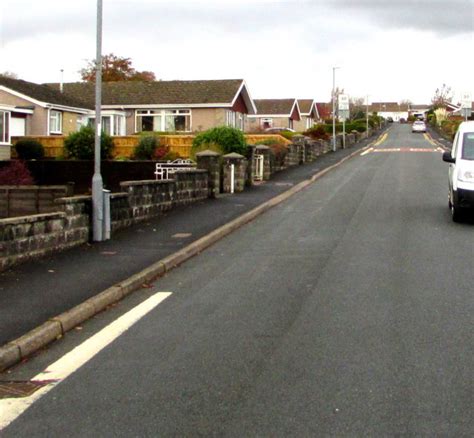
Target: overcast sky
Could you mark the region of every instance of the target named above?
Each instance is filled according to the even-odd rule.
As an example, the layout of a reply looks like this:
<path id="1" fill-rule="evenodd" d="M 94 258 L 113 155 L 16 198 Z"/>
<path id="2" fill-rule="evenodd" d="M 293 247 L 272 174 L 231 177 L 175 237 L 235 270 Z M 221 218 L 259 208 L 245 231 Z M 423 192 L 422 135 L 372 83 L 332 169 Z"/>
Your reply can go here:
<path id="1" fill-rule="evenodd" d="M 253 98 L 314 98 L 319 101 L 329 101 L 332 85 L 332 67 L 336 65 L 336 85 L 343 88 L 351 97 L 369 97 L 369 101 L 398 101 L 409 98 L 413 103 L 429 103 L 435 91 L 444 83 L 452 87 L 456 97 L 467 91 L 474 95 L 474 0 L 289 0 L 285 1 L 247 0 L 194 1 L 130 0 L 104 0 L 103 52 L 131 58 L 135 69 L 153 71 L 157 78 L 165 80 L 222 79 L 245 78 Z M 34 82 L 58 82 L 63 68 L 65 82 L 81 80 L 77 71 L 95 56 L 96 0 L 0 0 L 0 72 L 12 71 L 22 79 Z"/>

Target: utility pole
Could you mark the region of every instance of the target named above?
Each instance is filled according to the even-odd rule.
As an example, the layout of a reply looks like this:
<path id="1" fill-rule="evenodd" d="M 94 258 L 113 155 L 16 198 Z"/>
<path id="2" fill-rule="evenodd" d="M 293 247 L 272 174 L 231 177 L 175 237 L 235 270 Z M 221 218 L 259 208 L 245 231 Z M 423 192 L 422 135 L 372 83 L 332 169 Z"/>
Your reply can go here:
<path id="1" fill-rule="evenodd" d="M 332 95 L 332 99 L 333 103 L 332 108 L 333 118 L 332 116 L 333 122 L 333 152 L 337 151 L 336 150 L 336 129 L 335 125 L 336 113 L 336 106 L 335 77 L 335 70 L 339 68 L 340 67 L 332 67 L 333 71 L 333 80 Z"/>
<path id="2" fill-rule="evenodd" d="M 95 138 L 94 161 L 94 173 L 92 181 L 92 187 L 93 241 L 103 241 L 103 224 L 104 220 L 103 197 L 103 182 L 101 174 L 101 102 L 102 76 L 102 57 L 101 53 L 102 49 L 102 0 L 97 0 L 97 23 L 96 46 L 96 69 L 95 104 Z"/>

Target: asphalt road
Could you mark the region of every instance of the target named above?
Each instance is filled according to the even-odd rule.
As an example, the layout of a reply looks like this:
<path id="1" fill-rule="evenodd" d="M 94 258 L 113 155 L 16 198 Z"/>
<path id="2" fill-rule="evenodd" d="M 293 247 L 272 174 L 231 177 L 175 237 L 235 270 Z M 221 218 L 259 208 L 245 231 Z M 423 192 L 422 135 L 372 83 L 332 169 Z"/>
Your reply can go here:
<path id="1" fill-rule="evenodd" d="M 421 134 L 412 134 L 408 125 L 393 124 L 385 141 L 359 158 L 352 159 L 302 191 L 175 270 L 142 293 L 141 300 L 159 291 L 172 291 L 171 296 L 83 366 L 31 406 L 24 414 L 0 433 L 1 437 L 102 436 L 298 436 L 390 436 L 468 437 L 474 432 L 473 311 L 473 224 L 453 224 L 447 206 L 447 169 L 438 150 Z M 99 316 L 84 326 L 83 330 L 28 363 L 11 373 L 11 378 L 33 373 L 106 324 Z M 122 314 L 139 302 L 136 295 L 101 318 Z"/>

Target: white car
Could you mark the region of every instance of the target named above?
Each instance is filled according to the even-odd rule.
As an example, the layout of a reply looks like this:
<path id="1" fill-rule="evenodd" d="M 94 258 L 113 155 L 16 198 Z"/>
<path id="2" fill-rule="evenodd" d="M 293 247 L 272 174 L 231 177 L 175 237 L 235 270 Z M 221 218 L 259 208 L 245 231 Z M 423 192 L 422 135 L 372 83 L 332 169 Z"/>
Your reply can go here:
<path id="1" fill-rule="evenodd" d="M 426 133 L 426 124 L 422 121 L 418 120 L 414 122 L 412 126 L 412 131 L 413 133 L 418 132 Z"/>
<path id="2" fill-rule="evenodd" d="M 269 127 L 271 128 L 266 128 L 265 131 L 267 133 L 271 133 L 288 132 L 296 132 L 295 130 L 291 128 L 281 127 Z"/>
<path id="3" fill-rule="evenodd" d="M 460 124 L 454 139 L 452 150 L 443 154 L 443 161 L 450 163 L 448 175 L 449 185 L 449 207 L 451 210 L 453 221 L 458 222 L 462 221 L 466 212 L 474 207 L 474 121 L 467 121 Z"/>

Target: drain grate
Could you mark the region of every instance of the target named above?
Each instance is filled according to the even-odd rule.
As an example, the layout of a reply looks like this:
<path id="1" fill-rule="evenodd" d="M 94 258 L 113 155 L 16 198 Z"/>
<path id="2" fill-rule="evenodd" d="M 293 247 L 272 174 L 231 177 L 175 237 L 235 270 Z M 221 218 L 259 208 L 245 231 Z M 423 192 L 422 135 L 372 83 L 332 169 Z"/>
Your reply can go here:
<path id="1" fill-rule="evenodd" d="M 41 388 L 55 381 L 53 380 L 47 380 L 45 381 L 0 381 L 0 399 L 11 398 L 17 398 L 28 397 Z"/>

